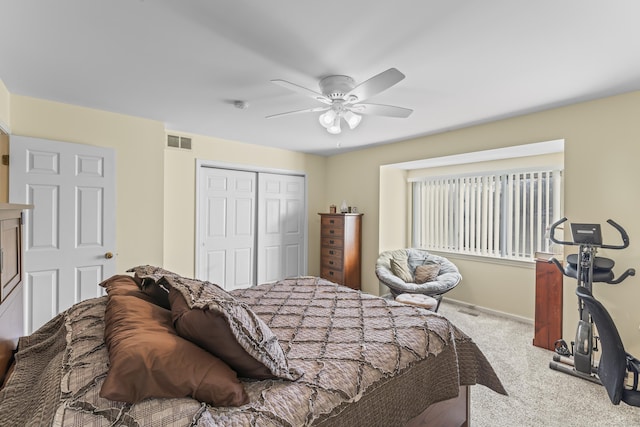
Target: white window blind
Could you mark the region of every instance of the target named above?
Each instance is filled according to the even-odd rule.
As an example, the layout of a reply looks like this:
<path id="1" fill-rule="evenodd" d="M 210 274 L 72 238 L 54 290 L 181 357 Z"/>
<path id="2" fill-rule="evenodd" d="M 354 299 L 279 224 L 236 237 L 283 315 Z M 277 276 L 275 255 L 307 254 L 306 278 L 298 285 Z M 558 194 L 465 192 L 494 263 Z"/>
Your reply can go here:
<path id="1" fill-rule="evenodd" d="M 427 249 L 517 259 L 531 259 L 537 251 L 549 251 L 549 242 L 545 235 L 550 224 L 561 216 L 560 208 L 562 183 L 562 170 L 515 171 L 467 176 L 429 177 L 413 183 L 413 219 L 412 224 L 413 246 Z"/>

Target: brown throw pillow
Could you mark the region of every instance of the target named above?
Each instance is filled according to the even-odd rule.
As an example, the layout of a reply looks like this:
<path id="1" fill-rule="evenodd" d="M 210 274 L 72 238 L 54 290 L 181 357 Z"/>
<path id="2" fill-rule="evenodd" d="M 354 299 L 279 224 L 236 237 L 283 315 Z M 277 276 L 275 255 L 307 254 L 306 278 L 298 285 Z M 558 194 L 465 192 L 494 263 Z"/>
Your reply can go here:
<path id="1" fill-rule="evenodd" d="M 248 354 L 236 340 L 224 316 L 219 312 L 205 309 L 189 308 L 183 296 L 179 291 L 172 289 L 169 295 L 175 327 L 179 335 L 193 342 L 223 360 L 243 378 L 267 379 L 276 378 L 267 367 Z"/>
<path id="2" fill-rule="evenodd" d="M 166 287 L 152 279 L 148 278 L 142 279 L 142 291 L 152 299 L 154 303 L 166 309 L 170 309 L 169 295 L 169 291 Z"/>
<path id="3" fill-rule="evenodd" d="M 100 392 L 100 396 L 111 400 L 135 403 L 147 398 L 168 398 L 191 397 L 214 406 L 239 406 L 248 402 L 248 397 L 235 372 L 222 361 L 194 344 L 178 336 L 172 325 L 171 312 L 155 304 L 132 295 L 116 295 L 110 294 L 105 313 L 105 340 L 109 354 L 109 370 Z"/>
<path id="4" fill-rule="evenodd" d="M 422 284 L 428 282 L 434 281 L 437 277 L 439 273 L 440 269 L 440 264 L 425 264 L 416 267 L 415 274 L 415 284 Z"/>
<path id="5" fill-rule="evenodd" d="M 141 281 L 133 277 L 126 275 L 115 275 L 106 279 L 99 284 L 99 286 L 103 287 L 109 295 L 126 295 L 140 291 L 140 285 Z"/>
<path id="6" fill-rule="evenodd" d="M 170 303 L 175 327 L 179 335 L 197 344 L 224 361 L 242 377 L 260 379 L 275 378 L 297 380 L 303 373 L 289 368 L 286 356 L 273 332 L 246 304 L 239 302 L 224 290 L 211 283 L 174 276 L 164 278 L 168 283 Z"/>
<path id="7" fill-rule="evenodd" d="M 390 259 L 390 264 L 392 273 L 398 277 L 406 283 L 410 283 L 414 280 L 412 275 L 409 270 L 408 265 L 406 261 L 401 261 L 394 259 Z"/>
<path id="8" fill-rule="evenodd" d="M 153 279 L 147 278 L 143 279 L 138 277 L 133 277 L 126 275 L 115 275 L 98 284 L 105 288 L 109 295 L 131 295 L 160 306 L 167 309 L 170 309 L 168 297 L 168 290 L 157 284 Z"/>
<path id="9" fill-rule="evenodd" d="M 178 276 L 177 274 L 159 267 L 147 265 L 141 265 L 128 269 L 127 272 L 133 272 L 136 280 L 140 283 L 140 287 L 144 293 L 150 296 L 156 304 L 166 309 L 170 309 L 168 293 L 168 289 L 158 283 L 164 276 Z"/>

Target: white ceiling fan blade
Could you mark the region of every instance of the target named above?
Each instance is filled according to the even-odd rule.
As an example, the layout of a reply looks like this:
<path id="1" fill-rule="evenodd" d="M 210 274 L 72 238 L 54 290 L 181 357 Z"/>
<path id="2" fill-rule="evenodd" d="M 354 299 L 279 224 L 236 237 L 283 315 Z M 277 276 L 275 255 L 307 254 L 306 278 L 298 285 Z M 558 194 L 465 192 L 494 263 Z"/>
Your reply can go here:
<path id="1" fill-rule="evenodd" d="M 372 104 L 366 103 L 364 104 L 356 104 L 350 107 L 352 111 L 358 114 L 367 115 L 372 115 L 392 117 L 401 118 L 408 118 L 414 110 L 405 108 L 394 106 L 378 104 Z"/>
<path id="2" fill-rule="evenodd" d="M 265 117 L 267 118 L 271 118 L 289 115 L 304 113 L 313 112 L 317 112 L 329 110 L 332 107 L 326 106 L 328 107 L 317 107 L 308 109 L 298 110 L 287 112 L 275 114 L 267 116 Z"/>
<path id="3" fill-rule="evenodd" d="M 276 80 L 271 80 L 271 82 L 292 91 L 297 92 L 315 99 L 326 104 L 330 104 L 333 102 L 328 98 L 320 93 L 299 85 L 284 80 L 278 79 L 274 79 Z"/>
<path id="4" fill-rule="evenodd" d="M 348 93 L 346 94 L 345 99 L 348 102 L 356 102 L 365 100 L 387 89 L 396 84 L 405 78 L 405 75 L 395 68 L 391 68 L 371 78 L 357 86 Z M 354 95 L 357 98 L 353 98 Z"/>

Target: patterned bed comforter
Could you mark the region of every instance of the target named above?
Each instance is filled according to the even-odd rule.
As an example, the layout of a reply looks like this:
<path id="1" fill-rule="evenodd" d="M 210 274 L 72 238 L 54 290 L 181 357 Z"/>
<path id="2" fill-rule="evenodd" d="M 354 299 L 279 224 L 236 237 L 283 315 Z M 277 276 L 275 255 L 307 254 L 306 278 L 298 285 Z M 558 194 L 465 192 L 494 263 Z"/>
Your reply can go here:
<path id="1" fill-rule="evenodd" d="M 78 303 L 52 320 L 32 335 L 20 340 L 16 368 L 7 385 L 0 393 L 0 425 L 106 426 L 111 425 L 138 426 L 152 425 L 203 426 L 304 426 L 309 425 L 350 426 L 401 425 L 432 403 L 456 396 L 460 385 L 482 384 L 500 393 L 507 394 L 487 360 L 471 339 L 440 315 L 425 310 L 355 291 L 315 277 L 292 279 L 231 292 L 235 298 L 244 302 L 261 317 L 276 335 L 292 367 L 305 372 L 298 381 L 272 380 L 243 380 L 251 402 L 238 408 L 212 407 L 189 398 L 175 399 L 150 399 L 133 405 L 106 400 L 98 395 L 108 369 L 108 356 L 103 337 L 104 327 L 103 318 L 107 296 Z"/>

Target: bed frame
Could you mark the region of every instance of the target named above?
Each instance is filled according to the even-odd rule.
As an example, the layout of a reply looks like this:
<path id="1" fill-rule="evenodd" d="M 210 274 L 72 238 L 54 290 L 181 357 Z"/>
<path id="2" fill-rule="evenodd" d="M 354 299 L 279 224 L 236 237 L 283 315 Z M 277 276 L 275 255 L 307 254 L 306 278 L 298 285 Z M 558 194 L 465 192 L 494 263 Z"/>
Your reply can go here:
<path id="1" fill-rule="evenodd" d="M 408 422 L 405 427 L 443 427 L 452 426 L 469 427 L 470 423 L 470 386 L 461 386 L 458 397 L 432 404 L 419 415 Z"/>
<path id="2" fill-rule="evenodd" d="M 0 386 L 2 385 L 5 375 L 13 360 L 13 351 L 17 347 L 18 338 L 23 335 L 24 328 L 23 311 L 23 286 L 20 282 L 16 287 L 0 306 Z"/>
<path id="3" fill-rule="evenodd" d="M 0 306 L 0 343 L 11 343 L 11 347 L 15 348 L 18 342 L 18 338 L 24 334 L 23 301 L 23 284 L 20 283 Z"/>
<path id="4" fill-rule="evenodd" d="M 425 427 L 452 426 L 469 427 L 469 386 L 462 386 L 458 397 L 433 404 L 407 423 L 405 427 Z M 20 283 L 0 306 L 0 349 L 15 349 L 19 337 L 23 335 L 24 328 L 23 309 L 23 283 Z"/>

